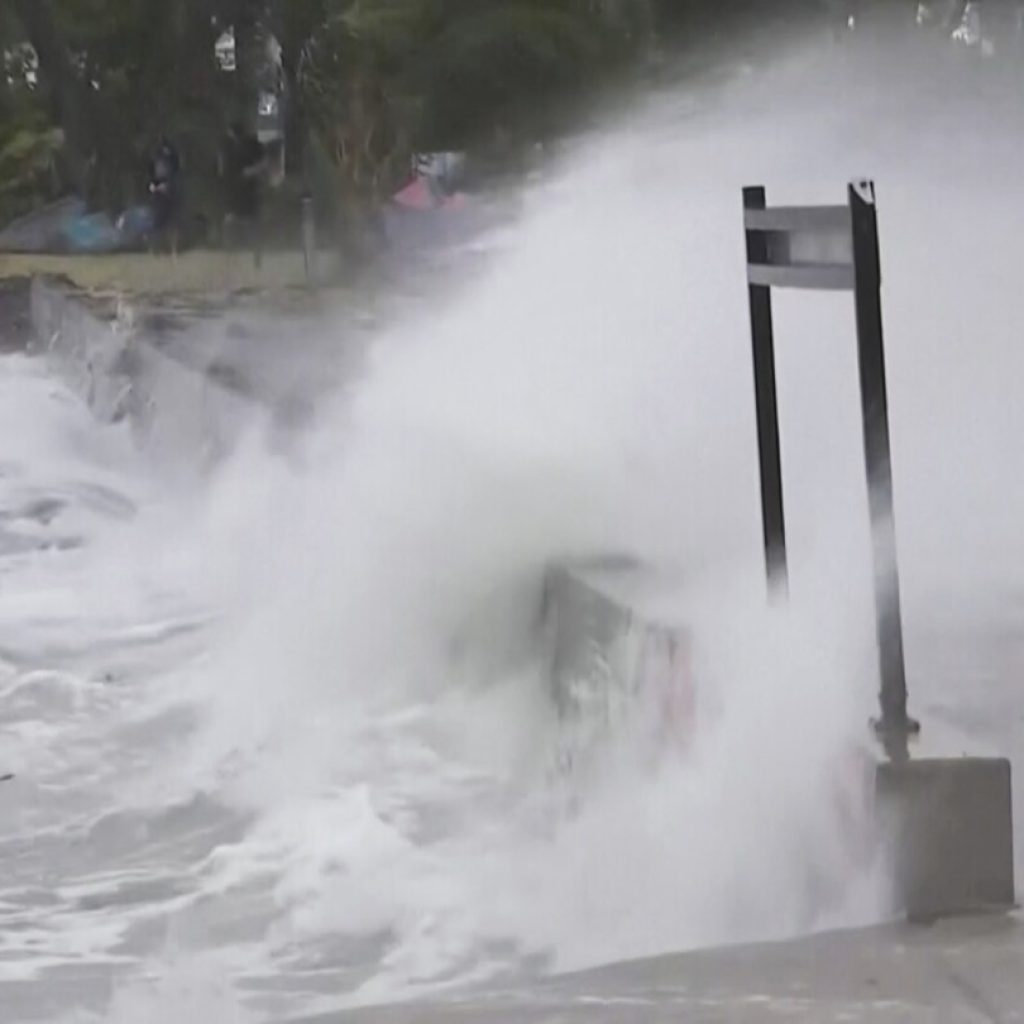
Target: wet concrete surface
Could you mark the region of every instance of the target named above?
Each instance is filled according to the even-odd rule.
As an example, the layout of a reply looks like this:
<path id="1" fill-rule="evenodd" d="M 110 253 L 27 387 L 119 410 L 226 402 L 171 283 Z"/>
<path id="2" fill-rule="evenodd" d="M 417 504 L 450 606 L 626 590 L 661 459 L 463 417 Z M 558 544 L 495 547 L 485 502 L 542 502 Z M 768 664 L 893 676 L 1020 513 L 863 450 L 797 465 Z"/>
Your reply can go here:
<path id="1" fill-rule="evenodd" d="M 311 409 L 315 402 L 353 373 L 360 362 L 377 321 L 372 310 L 348 295 L 334 300 L 297 299 L 281 306 L 235 303 L 220 310 L 142 310 L 139 328 L 151 345 L 174 360 L 201 373 L 228 390 L 281 411 L 281 415 L 296 416 Z"/>
<path id="2" fill-rule="evenodd" d="M 506 1024 L 681 1022 L 688 1024 L 751 1024 L 755 1022 L 877 1024 L 1016 1024 L 1024 1019 L 1024 922 L 1014 915 L 949 920 L 929 927 L 901 925 L 822 935 L 790 942 L 710 950 L 621 964 L 524 987 L 479 992 L 446 1000 L 358 1010 L 304 1019 L 303 1024 L 438 1024 L 455 1021 Z"/>

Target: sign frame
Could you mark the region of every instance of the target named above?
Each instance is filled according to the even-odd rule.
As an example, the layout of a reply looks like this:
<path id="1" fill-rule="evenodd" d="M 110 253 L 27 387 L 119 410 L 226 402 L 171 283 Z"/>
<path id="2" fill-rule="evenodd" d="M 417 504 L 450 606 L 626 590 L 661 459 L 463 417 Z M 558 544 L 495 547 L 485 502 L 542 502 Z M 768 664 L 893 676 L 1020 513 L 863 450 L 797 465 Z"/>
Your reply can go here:
<path id="1" fill-rule="evenodd" d="M 789 590 L 771 291 L 774 287 L 851 292 L 854 297 L 864 452 L 872 543 L 876 629 L 880 676 L 880 718 L 872 723 L 890 760 L 907 760 L 909 739 L 921 728 L 909 715 L 894 514 L 891 450 L 881 302 L 881 277 L 875 190 L 872 180 L 857 180 L 848 185 L 846 206 L 768 207 L 763 185 L 743 188 L 744 222 L 760 472 L 762 524 L 767 576 L 772 591 L 783 594 Z"/>

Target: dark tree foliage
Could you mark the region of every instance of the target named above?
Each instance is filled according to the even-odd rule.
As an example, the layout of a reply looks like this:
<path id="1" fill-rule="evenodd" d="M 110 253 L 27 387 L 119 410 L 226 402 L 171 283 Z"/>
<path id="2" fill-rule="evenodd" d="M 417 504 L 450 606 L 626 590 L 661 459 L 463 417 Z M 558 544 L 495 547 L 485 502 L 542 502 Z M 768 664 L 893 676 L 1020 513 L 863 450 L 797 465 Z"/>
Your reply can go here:
<path id="1" fill-rule="evenodd" d="M 0 0 L 0 46 L 15 65 L 26 41 L 38 57 L 38 80 L 31 84 L 16 68 L 0 85 L 0 196 L 15 194 L 22 200 L 63 187 L 87 196 L 94 204 L 116 209 L 138 197 L 143 186 L 145 159 L 160 135 L 172 137 L 183 155 L 190 206 L 217 211 L 217 153 L 228 122 L 254 115 L 254 95 L 267 79 L 266 42 L 271 33 L 281 45 L 286 97 L 289 169 L 301 181 L 310 171 L 309 152 L 318 148 L 333 166 L 333 183 L 343 209 L 371 208 L 408 170 L 410 153 L 416 149 L 485 148 L 503 140 L 531 140 L 557 131 L 576 103 L 617 82 L 651 50 L 653 40 L 696 47 L 715 34 L 766 11 L 765 0 L 158 0 Z M 227 28 L 234 29 L 237 65 L 233 75 L 217 69 L 214 41 Z M 820 8 L 821 0 L 773 0 L 772 10 Z"/>
<path id="2" fill-rule="evenodd" d="M 212 46 L 217 32 L 208 0 L 164 0 L 160 4 L 136 0 L 7 0 L 40 62 L 36 102 L 65 134 L 61 162 L 65 184 L 103 206 L 118 207 L 137 194 L 147 152 L 161 132 L 179 136 L 200 167 L 208 162 L 206 141 L 215 136 L 222 91 L 215 75 Z"/>

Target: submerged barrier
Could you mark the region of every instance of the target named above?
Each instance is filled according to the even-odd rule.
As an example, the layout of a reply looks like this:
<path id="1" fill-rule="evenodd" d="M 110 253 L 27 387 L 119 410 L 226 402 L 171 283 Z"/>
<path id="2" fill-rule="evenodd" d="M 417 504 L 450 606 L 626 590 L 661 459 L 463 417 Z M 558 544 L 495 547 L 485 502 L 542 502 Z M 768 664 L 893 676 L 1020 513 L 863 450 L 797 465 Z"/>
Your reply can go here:
<path id="1" fill-rule="evenodd" d="M 564 774 L 586 773 L 608 743 L 627 736 L 632 743 L 646 743 L 651 751 L 686 748 L 694 735 L 697 692 L 692 667 L 690 635 L 685 626 L 675 621 L 658 599 L 670 595 L 675 581 L 632 559 L 608 558 L 557 566 L 549 571 L 545 587 L 544 625 L 550 642 L 552 695 L 563 725 L 558 754 L 558 770 Z"/>

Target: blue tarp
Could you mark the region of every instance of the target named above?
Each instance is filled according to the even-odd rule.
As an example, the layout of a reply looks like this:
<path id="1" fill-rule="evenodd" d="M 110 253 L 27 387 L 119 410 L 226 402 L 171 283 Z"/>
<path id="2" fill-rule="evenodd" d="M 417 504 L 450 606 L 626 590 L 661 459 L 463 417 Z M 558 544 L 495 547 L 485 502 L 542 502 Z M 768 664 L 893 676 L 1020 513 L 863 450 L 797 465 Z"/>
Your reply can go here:
<path id="1" fill-rule="evenodd" d="M 0 251 L 45 253 L 52 252 L 93 253 L 117 251 L 141 246 L 153 228 L 153 216 L 149 206 L 132 206 L 114 220 L 104 212 L 89 212 L 84 201 L 72 196 L 25 215 L 10 224 L 0 232 Z"/>

